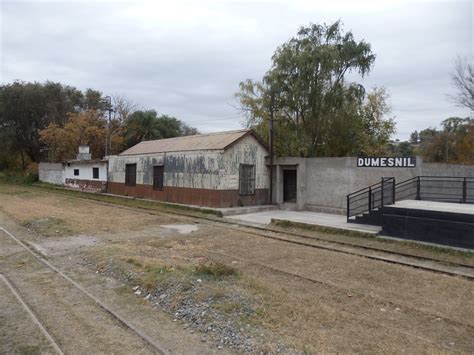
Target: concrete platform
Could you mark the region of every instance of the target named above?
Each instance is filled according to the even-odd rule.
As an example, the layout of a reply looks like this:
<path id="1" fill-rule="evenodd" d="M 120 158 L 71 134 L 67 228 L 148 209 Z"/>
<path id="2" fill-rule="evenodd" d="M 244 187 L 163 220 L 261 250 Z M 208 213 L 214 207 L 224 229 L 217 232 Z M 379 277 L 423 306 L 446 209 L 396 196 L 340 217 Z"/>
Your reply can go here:
<path id="1" fill-rule="evenodd" d="M 405 239 L 445 245 L 462 248 L 474 249 L 474 205 L 442 202 L 426 201 L 407 200 L 398 202 L 394 205 L 385 206 L 383 210 L 382 227 L 382 234 L 390 236 Z"/>
<path id="2" fill-rule="evenodd" d="M 474 205 L 472 204 L 450 203 L 446 202 L 424 201 L 418 200 L 403 200 L 397 202 L 393 205 L 388 206 L 394 208 L 400 208 L 421 210 L 432 211 L 445 212 L 449 213 L 474 214 Z"/>
<path id="3" fill-rule="evenodd" d="M 276 205 L 259 205 L 255 206 L 244 206 L 240 207 L 222 208 L 209 208 L 220 212 L 221 212 L 224 217 L 227 216 L 233 216 L 238 215 L 251 214 L 266 211 L 274 211 L 279 209 L 280 208 Z"/>
<path id="4" fill-rule="evenodd" d="M 266 225 L 270 223 L 272 218 L 287 221 L 336 228 L 373 234 L 377 234 L 381 230 L 380 226 L 367 225 L 351 223 L 347 223 L 346 217 L 342 215 L 330 214 L 318 212 L 304 211 L 296 211 L 275 210 L 271 211 L 266 211 L 226 217 L 230 220 L 237 220 L 260 225 Z"/>

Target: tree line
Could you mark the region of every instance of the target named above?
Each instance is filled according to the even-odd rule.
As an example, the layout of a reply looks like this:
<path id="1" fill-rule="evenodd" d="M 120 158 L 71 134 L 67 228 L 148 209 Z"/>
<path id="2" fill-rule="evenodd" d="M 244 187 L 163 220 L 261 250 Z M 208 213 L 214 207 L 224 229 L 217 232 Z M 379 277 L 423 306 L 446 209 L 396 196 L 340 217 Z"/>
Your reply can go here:
<path id="1" fill-rule="evenodd" d="M 93 157 L 102 158 L 105 154 L 107 141 L 109 154 L 116 154 L 143 140 L 167 138 L 198 133 L 197 129 L 189 126 L 175 117 L 160 115 L 154 110 L 138 109 L 136 104 L 122 96 L 106 97 L 99 91 L 91 89 L 81 91 L 74 87 L 50 81 L 44 83 L 17 81 L 0 86 L 0 139 L 2 146 L 0 153 L 0 170 L 26 169 L 31 163 L 35 164 L 43 160 L 60 161 L 74 158 L 80 144 L 90 145 Z"/>
<path id="2" fill-rule="evenodd" d="M 388 94 L 384 87 L 367 89 L 359 82 L 372 70 L 376 57 L 369 44 L 363 40 L 356 40 L 351 31 L 344 31 L 342 23 L 338 21 L 328 25 L 313 24 L 299 29 L 297 35 L 278 47 L 272 57 L 271 67 L 261 80 L 248 79 L 240 83 L 240 90 L 235 94 L 240 104 L 240 110 L 246 114 L 246 126 L 252 128 L 266 138 L 269 134 L 269 121 L 273 118 L 273 132 L 276 154 L 280 156 L 322 157 L 394 155 L 411 156 L 417 154 L 423 156 L 426 161 L 441 162 L 474 163 L 474 130 L 472 118 L 451 118 L 443 121 L 441 131 L 433 128 L 413 133 L 419 137 L 409 142 L 391 144 L 390 139 L 397 129 L 392 115 Z M 457 57 L 452 75 L 452 81 L 457 91 L 455 95 L 449 97 L 450 101 L 461 107 L 474 111 L 474 70 L 472 65 Z"/>
<path id="3" fill-rule="evenodd" d="M 270 121 L 273 121 L 274 153 L 280 156 L 322 157 L 391 155 L 421 155 L 428 161 L 442 162 L 473 163 L 474 157 L 473 118 L 450 118 L 444 121 L 440 130 L 429 128 L 419 132 L 414 132 L 410 141 L 394 145 L 389 140 L 397 130 L 391 111 L 389 96 L 384 87 L 366 89 L 360 81 L 372 71 L 376 57 L 369 43 L 363 40 L 357 40 L 351 31 L 345 31 L 341 21 L 331 24 L 312 24 L 300 28 L 296 35 L 278 47 L 272 57 L 271 67 L 260 80 L 248 79 L 239 83 L 239 90 L 235 95 L 246 118 L 245 125 L 255 130 L 265 139 L 269 136 Z M 0 86 L 0 139 L 2 143 L 0 154 L 0 169 L 26 168 L 30 162 L 36 163 L 42 160 L 58 161 L 74 158 L 78 145 L 89 144 L 93 157 L 100 158 L 107 154 L 116 154 L 140 141 L 196 134 L 197 130 L 174 117 L 159 115 L 153 110 L 138 109 L 136 104 L 121 96 L 109 97 L 94 89 L 81 91 L 74 87 L 55 82 L 35 83 L 18 81 Z M 459 106 L 474 110 L 474 71 L 472 66 L 458 58 L 452 78 L 458 93 L 449 99 Z"/>
<path id="4" fill-rule="evenodd" d="M 455 163 L 464 164 L 474 164 L 474 119 L 468 117 L 464 118 L 452 117 L 442 121 L 440 129 L 432 128 L 428 128 L 421 131 L 414 131 L 410 136 L 410 140 L 389 146 L 389 151 L 392 155 L 407 156 L 411 156 L 418 155 L 423 157 L 425 161 L 430 162 Z"/>

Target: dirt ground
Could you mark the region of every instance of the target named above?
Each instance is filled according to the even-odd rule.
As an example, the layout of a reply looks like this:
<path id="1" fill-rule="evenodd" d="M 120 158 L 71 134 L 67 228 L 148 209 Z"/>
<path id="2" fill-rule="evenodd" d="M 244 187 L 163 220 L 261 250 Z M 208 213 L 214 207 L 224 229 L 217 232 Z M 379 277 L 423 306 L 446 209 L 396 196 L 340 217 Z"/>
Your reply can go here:
<path id="1" fill-rule="evenodd" d="M 356 352 L 385 353 L 474 353 L 474 307 L 474 283 L 465 279 L 330 251 L 314 249 L 261 238 L 249 233 L 249 228 L 231 229 L 222 224 L 171 214 L 151 214 L 144 210 L 134 210 L 50 192 L 34 187 L 0 185 L 0 225 L 19 236 L 54 264 L 149 335 L 163 343 L 174 353 L 248 352 L 285 353 Z M 0 235 L 0 271 L 10 278 L 60 345 L 69 353 L 80 353 L 85 349 L 94 352 L 151 352 L 142 341 L 119 325 L 50 272 L 41 268 L 4 235 Z M 50 346 L 5 287 L 0 287 L 0 352 L 50 352 Z"/>

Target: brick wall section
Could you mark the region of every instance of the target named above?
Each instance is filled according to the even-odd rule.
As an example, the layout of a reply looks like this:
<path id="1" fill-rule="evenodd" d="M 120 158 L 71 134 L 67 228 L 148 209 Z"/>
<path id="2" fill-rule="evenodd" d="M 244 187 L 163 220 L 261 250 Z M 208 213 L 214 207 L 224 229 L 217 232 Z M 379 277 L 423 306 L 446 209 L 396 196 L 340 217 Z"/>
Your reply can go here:
<path id="1" fill-rule="evenodd" d="M 114 194 L 130 196 L 151 199 L 167 202 L 219 208 L 230 207 L 268 204 L 268 189 L 256 189 L 255 194 L 244 196 L 238 194 L 238 190 L 219 190 L 192 188 L 176 187 L 165 186 L 162 192 L 154 190 L 152 185 L 138 184 L 135 186 L 128 186 L 122 183 L 108 182 L 108 192 Z"/>

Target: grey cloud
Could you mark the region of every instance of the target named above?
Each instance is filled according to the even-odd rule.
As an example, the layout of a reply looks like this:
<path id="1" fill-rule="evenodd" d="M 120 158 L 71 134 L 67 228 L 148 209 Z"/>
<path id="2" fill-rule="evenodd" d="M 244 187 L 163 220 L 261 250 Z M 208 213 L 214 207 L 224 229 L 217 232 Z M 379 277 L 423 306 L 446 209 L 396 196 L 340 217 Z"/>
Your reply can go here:
<path id="1" fill-rule="evenodd" d="M 228 2 L 205 0 L 198 2 L 109 2 L 73 1 L 65 2 L 1 1 L 1 83 L 19 79 L 29 81 L 55 80 L 85 89 L 91 86 L 107 94 L 122 93 L 145 108 L 155 108 L 161 113 L 172 114 L 204 131 L 226 130 L 241 127 L 242 117 L 233 106 L 237 105 L 233 96 L 238 89 L 238 82 L 247 78 L 260 79 L 270 65 L 270 59 L 276 47 L 295 34 L 299 26 L 314 22 L 332 22 L 340 18 L 356 37 L 370 42 L 377 56 L 374 71 L 362 81 L 366 87 L 384 86 L 389 90 L 400 138 L 407 138 L 411 131 L 439 125 L 442 119 L 455 115 L 465 116 L 470 113 L 455 107 L 446 99 L 446 95 L 453 92 L 449 76 L 453 58 L 458 54 L 472 57 L 472 5 L 470 1 L 393 2 L 389 4 L 342 1 L 321 2 L 307 1 L 244 1 Z"/>

